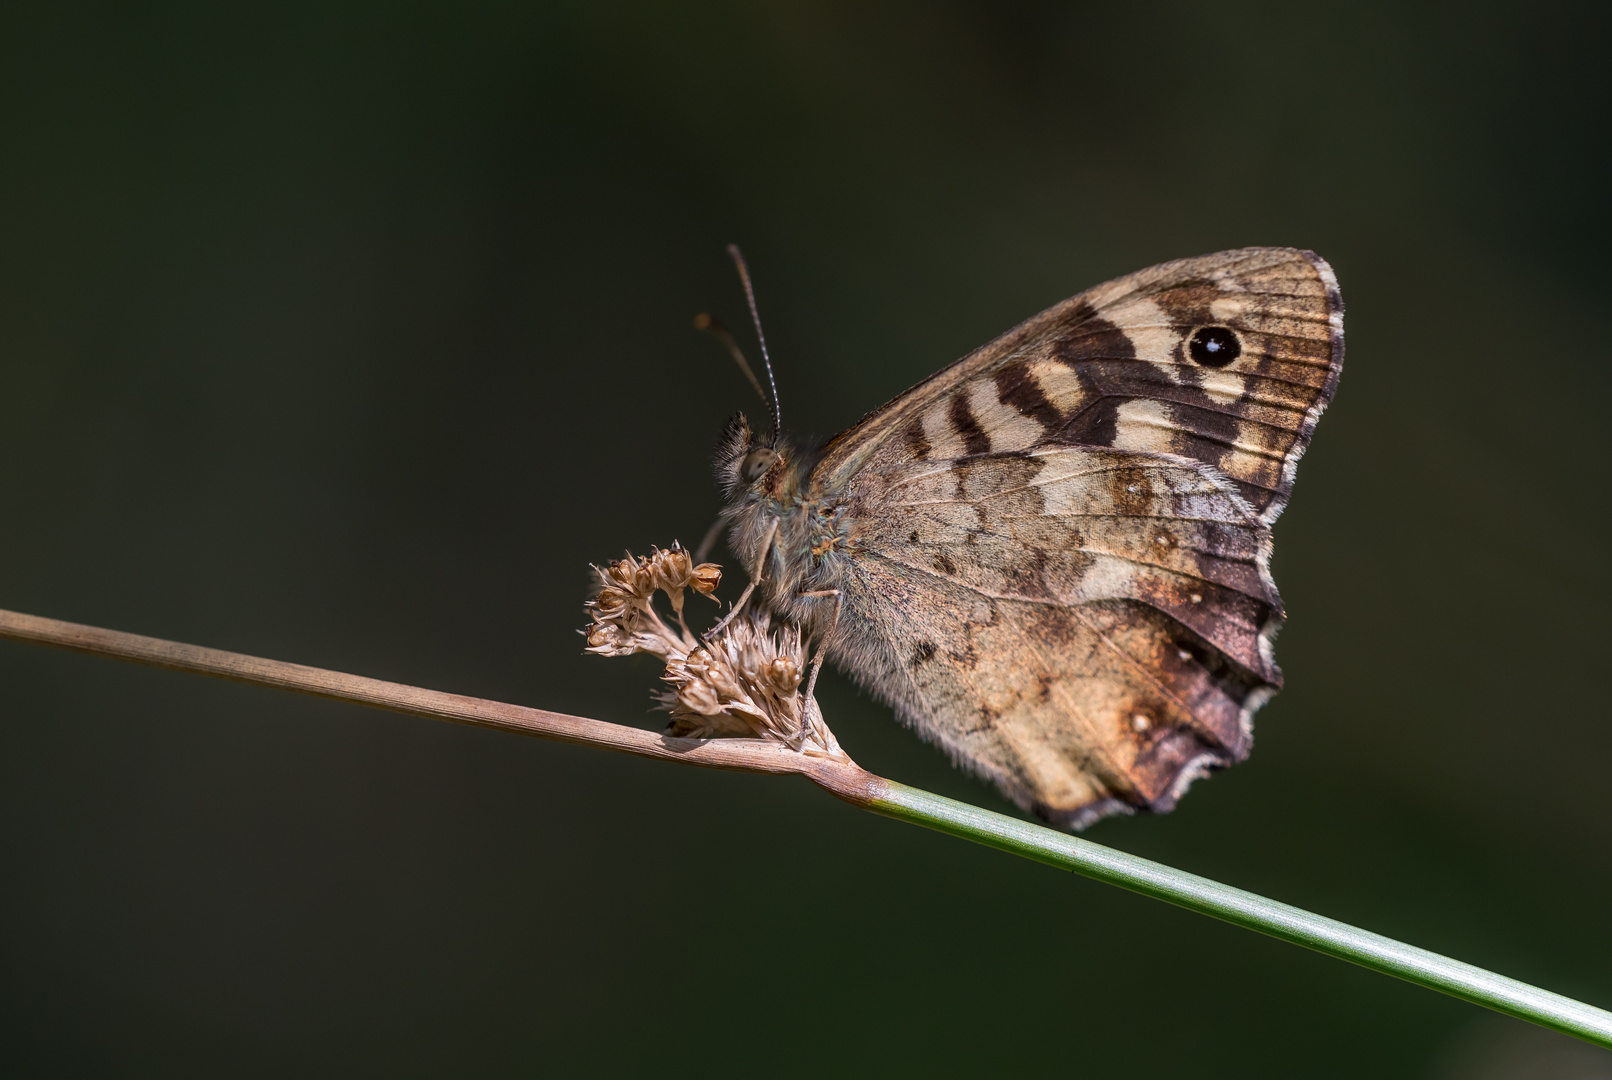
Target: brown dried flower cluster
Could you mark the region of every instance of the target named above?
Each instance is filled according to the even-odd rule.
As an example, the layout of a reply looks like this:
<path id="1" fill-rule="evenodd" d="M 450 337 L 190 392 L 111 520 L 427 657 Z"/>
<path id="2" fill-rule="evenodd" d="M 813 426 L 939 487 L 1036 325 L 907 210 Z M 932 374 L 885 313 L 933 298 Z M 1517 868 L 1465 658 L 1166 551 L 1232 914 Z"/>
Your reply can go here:
<path id="1" fill-rule="evenodd" d="M 656 696 L 672 714 L 668 735 L 698 738 L 752 737 L 780 742 L 808 753 L 844 756 L 815 706 L 800 692 L 807 665 L 806 644 L 796 626 L 774 630 L 767 615 L 748 608 L 706 641 L 691 634 L 682 614 L 686 589 L 710 596 L 721 581 L 720 568 L 714 564 L 694 565 L 688 553 L 676 544 L 669 550 L 654 549 L 643 561 L 631 555 L 596 570 L 600 590 L 587 605 L 593 621 L 586 633 L 589 653 L 614 657 L 647 651 L 662 658 L 669 689 Z M 656 591 L 665 593 L 676 616 L 676 627 L 664 620 L 653 604 Z"/>
<path id="2" fill-rule="evenodd" d="M 693 648 L 696 644 L 683 619 L 684 593 L 688 588 L 710 597 L 721 581 L 720 567 L 710 563 L 695 566 L 686 550 L 675 544 L 668 550 L 652 549 L 649 557 L 641 561 L 629 554 L 603 568 L 594 566 L 600 589 L 587 605 L 594 622 L 587 632 L 588 652 L 611 657 L 646 651 L 663 656 Z M 679 624 L 676 631 L 666 624 L 652 606 L 656 590 L 666 592 Z"/>

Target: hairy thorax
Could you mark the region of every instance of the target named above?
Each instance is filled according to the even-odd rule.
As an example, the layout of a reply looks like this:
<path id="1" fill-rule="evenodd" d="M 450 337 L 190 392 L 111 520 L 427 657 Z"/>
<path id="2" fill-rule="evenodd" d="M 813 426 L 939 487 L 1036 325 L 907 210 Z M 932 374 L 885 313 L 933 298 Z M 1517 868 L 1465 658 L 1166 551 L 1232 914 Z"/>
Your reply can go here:
<path id="1" fill-rule="evenodd" d="M 724 514 L 729 522 L 729 543 L 748 573 L 755 576 L 759 568 L 758 592 L 769 608 L 798 623 L 815 636 L 828 635 L 835 622 L 839 596 L 849 569 L 854 544 L 847 528 L 853 516 L 842 493 L 813 491 L 806 482 L 811 461 L 794 447 L 781 447 L 779 461 L 765 476 L 734 491 Z"/>

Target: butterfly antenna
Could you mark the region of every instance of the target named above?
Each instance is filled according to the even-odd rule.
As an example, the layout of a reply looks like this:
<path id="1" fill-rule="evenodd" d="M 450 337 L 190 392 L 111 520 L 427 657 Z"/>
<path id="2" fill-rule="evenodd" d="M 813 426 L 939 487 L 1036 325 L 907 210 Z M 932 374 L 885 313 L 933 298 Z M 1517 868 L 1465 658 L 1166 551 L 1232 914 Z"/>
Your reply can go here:
<path id="1" fill-rule="evenodd" d="M 699 313 L 694 320 L 695 329 L 709 333 L 715 337 L 725 346 L 764 404 L 770 404 L 767 396 L 742 350 L 732 335 L 722 323 L 709 313 Z"/>
<path id="2" fill-rule="evenodd" d="M 776 443 L 781 434 L 781 412 L 773 369 L 768 352 L 755 299 L 751 278 L 744 258 L 737 244 L 729 244 L 727 249 L 737 268 L 749 305 L 757 335 L 771 393 L 772 405 L 772 439 Z"/>

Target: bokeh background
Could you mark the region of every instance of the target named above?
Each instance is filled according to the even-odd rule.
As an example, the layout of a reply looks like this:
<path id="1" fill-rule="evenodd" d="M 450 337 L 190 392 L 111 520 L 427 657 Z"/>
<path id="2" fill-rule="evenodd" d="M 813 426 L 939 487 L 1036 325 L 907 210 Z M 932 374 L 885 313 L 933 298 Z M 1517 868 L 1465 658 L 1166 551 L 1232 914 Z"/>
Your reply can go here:
<path id="1" fill-rule="evenodd" d="M 719 505 L 706 460 L 725 417 L 755 402 L 716 344 L 690 329 L 702 309 L 742 327 L 745 309 L 722 245 L 742 242 L 755 271 L 790 428 L 827 435 L 1017 321 L 1088 285 L 1165 259 L 1255 243 L 1313 247 L 1333 262 L 1349 305 L 1347 371 L 1276 532 L 1275 571 L 1291 612 L 1278 652 L 1289 686 L 1260 716 L 1253 760 L 1198 786 L 1172 816 L 1103 822 L 1091 837 L 1612 1007 L 1612 729 L 1607 702 L 1610 149 L 1603 18 L 1590 4 L 456 4 L 109 5 L 15 3 L 0 17 L 0 606 L 649 726 L 653 666 L 580 656 L 587 562 L 702 534 Z M 1612 1056 L 1425 991 L 1097 884 L 852 810 L 803 783 L 685 769 L 0 643 L 0 1042 L 10 1075 L 1080 1075 L 1612 1077 Z M 836 675 L 819 694 L 845 747 L 881 774 L 1008 810 Z"/>

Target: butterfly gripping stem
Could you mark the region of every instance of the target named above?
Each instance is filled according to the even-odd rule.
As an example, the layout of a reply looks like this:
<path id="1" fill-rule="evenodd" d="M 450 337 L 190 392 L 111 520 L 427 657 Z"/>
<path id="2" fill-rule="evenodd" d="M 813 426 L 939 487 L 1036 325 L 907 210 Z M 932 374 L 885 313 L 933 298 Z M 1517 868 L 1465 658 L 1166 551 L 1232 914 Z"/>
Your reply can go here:
<path id="1" fill-rule="evenodd" d="M 828 629 L 818 645 L 811 664 L 804 695 L 806 706 L 803 712 L 802 730 L 800 736 L 803 745 L 807 732 L 806 726 L 809 722 L 809 709 L 815 701 L 815 685 L 825 658 L 826 648 L 826 641 L 833 633 L 841 613 L 843 599 L 841 591 L 836 589 L 800 593 L 800 599 L 812 599 L 834 597 L 834 613 Z"/>

